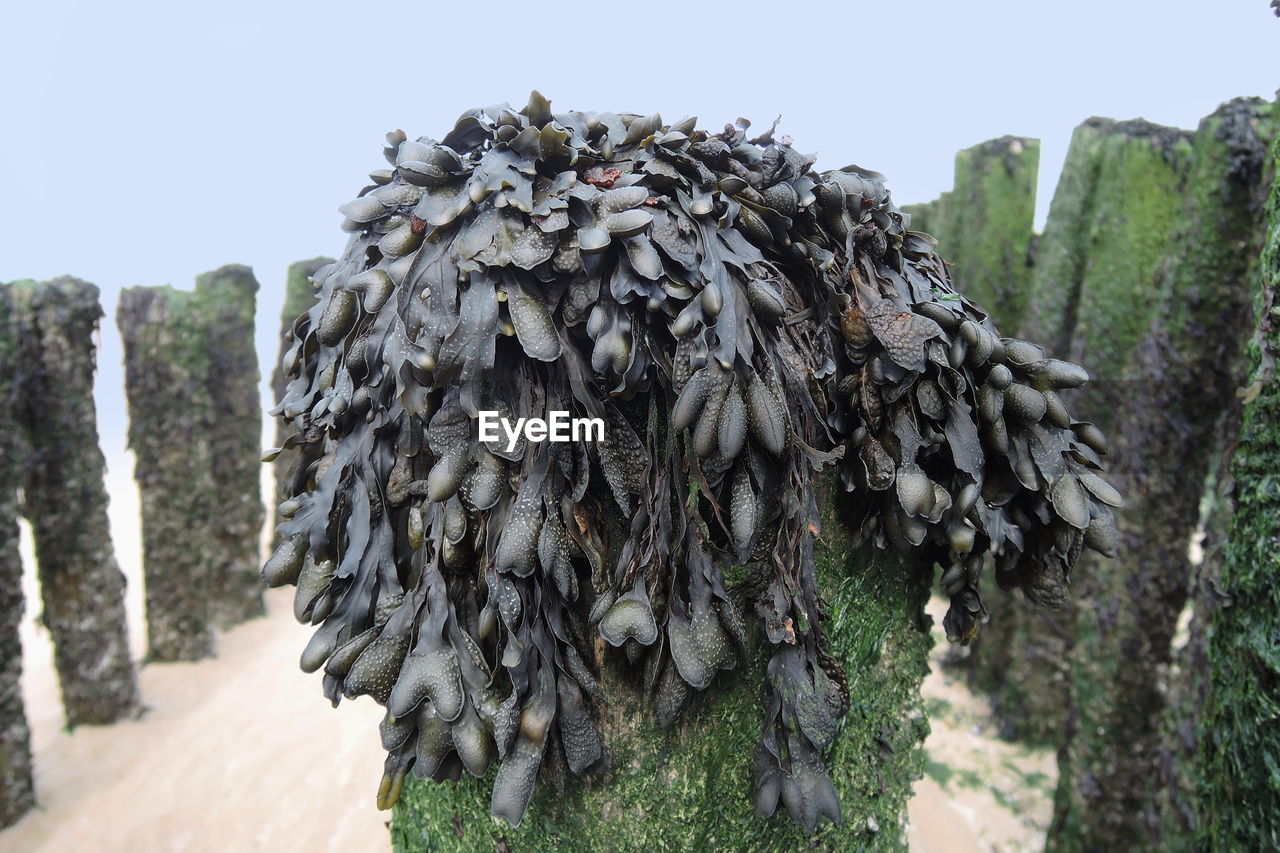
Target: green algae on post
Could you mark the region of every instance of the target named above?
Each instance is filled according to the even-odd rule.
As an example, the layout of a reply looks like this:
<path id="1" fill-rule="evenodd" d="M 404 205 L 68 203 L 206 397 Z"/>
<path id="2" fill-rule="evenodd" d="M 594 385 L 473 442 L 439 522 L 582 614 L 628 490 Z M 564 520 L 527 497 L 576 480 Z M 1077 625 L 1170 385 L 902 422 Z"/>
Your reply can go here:
<path id="1" fill-rule="evenodd" d="M 1164 848 L 1176 840 L 1158 837 L 1157 799 L 1163 764 L 1161 730 L 1174 633 L 1192 575 L 1188 546 L 1199 522 L 1201 501 L 1212 461 L 1225 445 L 1219 424 L 1244 379 L 1242 352 L 1249 333 L 1255 286 L 1250 272 L 1261 204 L 1270 106 L 1244 98 L 1225 105 L 1203 121 L 1194 134 L 1139 122 L 1092 122 L 1095 184 L 1086 219 L 1071 228 L 1089 241 L 1071 301 L 1071 351 L 1098 354 L 1094 395 L 1077 403 L 1082 412 L 1118 436 L 1109 468 L 1129 500 L 1129 511 L 1117 519 L 1117 533 L 1125 548 L 1107 567 L 1087 562 L 1070 637 L 1068 714 L 1074 722 L 1059 753 L 1060 776 L 1048 846 L 1051 850 Z"/>
<path id="2" fill-rule="evenodd" d="M 1235 504 L 1225 548 L 1220 585 L 1226 599 L 1214 612 L 1209 648 L 1210 670 L 1206 704 L 1198 724 L 1200 776 L 1196 793 L 1199 825 L 1195 843 L 1199 849 L 1269 849 L 1280 843 L 1280 797 L 1276 785 L 1276 768 L 1280 763 L 1280 746 L 1275 725 L 1280 709 L 1275 685 L 1280 682 L 1275 639 L 1280 629 L 1280 547 L 1280 382 L 1275 371 L 1280 354 L 1280 164 L 1280 135 L 1274 137 L 1265 163 L 1264 176 L 1271 180 L 1270 196 L 1260 221 L 1264 248 L 1259 266 L 1262 286 L 1258 301 L 1258 332 L 1248 349 L 1249 378 L 1244 387 L 1244 425 L 1231 462 Z"/>
<path id="3" fill-rule="evenodd" d="M 265 512 L 260 495 L 258 464 L 261 424 L 258 407 L 258 367 L 253 340 L 257 282 L 248 266 L 229 265 L 198 276 L 194 292 L 165 287 L 140 287 L 123 290 L 116 317 L 125 345 L 126 387 L 130 416 L 129 442 L 134 451 L 142 508 L 149 660 L 197 660 L 214 654 L 213 627 L 227 627 L 263 613 L 262 586 L 257 570 L 259 532 Z"/>
<path id="4" fill-rule="evenodd" d="M 904 211 L 912 213 L 911 228 L 931 235 L 939 240 L 939 251 L 949 265 L 955 289 L 986 308 L 1000 328 L 1020 334 L 1031 288 L 1033 229 L 1040 141 L 1032 138 L 1006 136 L 981 143 L 956 153 L 953 189 L 925 205 L 904 206 Z"/>

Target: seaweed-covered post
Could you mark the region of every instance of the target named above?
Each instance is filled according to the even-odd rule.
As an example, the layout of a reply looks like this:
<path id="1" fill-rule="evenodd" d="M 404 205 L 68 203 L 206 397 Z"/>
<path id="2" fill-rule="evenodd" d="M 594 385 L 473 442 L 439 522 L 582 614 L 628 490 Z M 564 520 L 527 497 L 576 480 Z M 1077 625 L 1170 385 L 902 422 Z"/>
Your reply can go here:
<path id="1" fill-rule="evenodd" d="M 129 423 L 129 444 L 136 457 L 135 476 L 140 489 L 149 660 L 160 661 L 196 660 L 214 655 L 211 595 L 214 516 L 219 512 L 214 495 L 204 384 L 207 340 L 195 294 L 166 287 L 138 287 L 122 290 L 116 318 L 124 342 Z"/>
<path id="2" fill-rule="evenodd" d="M 832 478 L 818 492 L 824 530 L 815 552 L 818 582 L 827 591 L 831 656 L 848 667 L 852 708 L 826 757 L 844 824 L 823 824 L 816 836 L 789 822 L 753 820 L 749 794 L 753 750 L 760 726 L 759 686 L 766 677 L 769 644 L 759 631 L 750 631 L 751 653 L 738 673 L 727 674 L 673 726 L 641 710 L 654 699 L 603 653 L 591 663 L 603 667 L 597 724 L 610 758 L 598 778 L 562 787 L 541 784 L 528 809 L 533 817 L 514 829 L 490 818 L 493 779 L 464 777 L 455 785 L 416 784 L 406 787 L 391 822 L 393 848 L 398 851 L 431 850 L 452 853 L 495 847 L 504 838 L 513 849 L 551 850 L 572 839 L 577 851 L 668 849 L 800 850 L 815 842 L 832 849 L 903 850 L 906 805 L 924 768 L 923 744 L 929 729 L 919 691 L 932 643 L 923 609 L 932 572 L 918 561 L 869 551 L 844 519 L 854 513 Z M 749 611 L 751 586 L 746 578 L 733 578 L 730 595 Z"/>
<path id="3" fill-rule="evenodd" d="M 22 565 L 18 548 L 17 488 L 21 474 L 21 439 L 18 420 L 4 417 L 0 422 L 0 827 L 10 826 L 35 804 L 29 728 L 25 714 L 21 685 L 22 654 L 19 628 L 25 609 L 22 582 Z M 0 283 L 0 406 L 7 412 L 16 412 L 20 360 L 11 286 Z"/>
<path id="4" fill-rule="evenodd" d="M 1258 334 L 1249 351 L 1250 378 L 1245 387 L 1244 426 L 1230 466 L 1234 481 L 1234 512 L 1229 526 L 1219 587 L 1222 604 L 1214 610 L 1209 644 L 1210 682 L 1197 732 L 1200 761 L 1197 808 L 1199 823 L 1196 847 L 1205 850 L 1260 850 L 1280 847 L 1280 791 L 1277 787 L 1276 768 L 1280 766 L 1280 689 L 1280 666 L 1276 654 L 1280 623 L 1280 453 L 1280 275 L 1280 134 L 1271 144 L 1268 167 L 1273 180 L 1263 222 L 1265 245 L 1260 266 L 1262 282 Z"/>
<path id="5" fill-rule="evenodd" d="M 288 267 L 281 318 L 279 352 L 272 374 L 273 400 L 282 400 L 288 383 L 282 366 L 284 357 L 290 345 L 291 330 L 300 317 L 316 303 L 317 295 L 310 278 L 324 266 L 334 262 L 332 258 L 317 257 L 307 260 L 296 262 Z M 289 457 L 282 457 L 273 462 L 274 486 L 273 496 L 278 500 L 284 488 L 284 479 L 288 472 L 286 467 Z M 275 418 L 275 446 L 281 446 L 290 432 L 284 420 Z"/>
<path id="6" fill-rule="evenodd" d="M 125 579 L 116 562 L 110 535 L 104 479 L 105 461 L 98 442 L 93 387 L 95 368 L 95 337 L 102 311 L 95 285 L 64 276 L 46 283 L 24 282 L 11 284 L 20 335 L 21 369 L 18 414 L 26 436 L 22 512 L 31 523 L 43 605 L 41 620 L 50 632 L 68 726 L 110 723 L 136 712 L 138 704 L 136 677 L 129 649 L 124 599 Z"/>
<path id="7" fill-rule="evenodd" d="M 203 347 L 203 388 L 207 399 L 205 432 L 208 436 L 213 492 L 204 523 L 211 526 L 210 600 L 215 624 L 224 627 L 264 614 L 260 573 L 259 537 L 265 517 L 260 484 L 261 408 L 258 387 L 259 372 L 254 335 L 254 319 L 258 284 L 250 267 L 230 265 L 198 276 L 194 297 L 199 306 Z"/>
<path id="8" fill-rule="evenodd" d="M 1092 570 L 1083 578 L 1070 661 L 1070 731 L 1059 756 L 1060 778 L 1049 849 L 1130 849 L 1159 843 L 1157 800 L 1165 693 L 1174 632 L 1187 597 L 1190 572 L 1189 550 L 1211 461 L 1221 443 L 1221 418 L 1242 378 L 1241 354 L 1249 329 L 1253 293 L 1249 273 L 1265 147 L 1258 130 L 1268 108 L 1261 102 L 1242 100 L 1223 105 L 1192 134 L 1142 123 L 1090 122 L 1098 159 L 1093 194 L 1082 228 L 1086 235 L 1079 275 L 1056 280 L 1071 293 L 1068 311 L 1072 351 L 1095 353 L 1100 374 L 1096 402 L 1084 411 L 1116 436 L 1110 462 L 1129 505 L 1118 521 L 1120 553 L 1106 571 Z"/>
<path id="9" fill-rule="evenodd" d="M 1098 430 L 1073 420 L 1056 392 L 1083 384 L 1088 374 L 1024 341 L 1002 338 L 984 312 L 954 289 L 929 237 L 909 231 L 878 174 L 854 167 L 824 172 L 770 130 L 749 140 L 745 121 L 710 134 L 688 119 L 669 126 L 658 116 L 553 111 L 536 91 L 523 111 L 504 105 L 468 112 L 440 142 L 388 134 L 388 168 L 341 210 L 353 235 L 344 256 L 321 276 L 319 301 L 293 329 L 281 404 L 299 462 L 280 507 L 280 544 L 263 569 L 269 584 L 295 586 L 295 616 L 317 627 L 300 660 L 332 701 L 368 695 L 388 710 L 380 731 L 387 756 L 378 806 L 394 807 L 393 836 L 401 848 L 542 847 L 568 835 L 579 849 L 741 847 L 775 850 L 815 842 L 849 850 L 902 846 L 902 803 L 920 764 L 919 686 L 929 645 L 920 610 L 932 564 L 951 603 L 943 624 L 951 641 L 968 641 L 986 616 L 978 588 L 990 555 L 998 579 L 1047 603 L 1059 602 L 1082 546 L 1112 551 Z M 455 781 L 473 777 L 444 793 L 406 780 Z"/>

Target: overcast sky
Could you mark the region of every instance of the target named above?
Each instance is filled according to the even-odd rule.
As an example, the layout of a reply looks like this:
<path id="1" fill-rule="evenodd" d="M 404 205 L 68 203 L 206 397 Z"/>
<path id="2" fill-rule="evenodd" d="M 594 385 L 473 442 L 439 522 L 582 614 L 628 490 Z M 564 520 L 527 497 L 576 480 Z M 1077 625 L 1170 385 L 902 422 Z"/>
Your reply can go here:
<path id="1" fill-rule="evenodd" d="M 767 126 L 777 114 L 799 149 L 817 152 L 821 169 L 854 163 L 886 173 L 898 204 L 931 199 L 950 186 L 956 150 L 1009 132 L 1043 139 L 1038 218 L 1042 222 L 1073 126 L 1094 114 L 1192 127 L 1223 100 L 1242 95 L 1273 97 L 1280 82 L 1280 25 L 1265 0 L 1009 2 L 677 3 L 451 3 L 446 11 L 425 2 L 382 3 L 89 3 L 9 0 L 0 37 L 0 201 L 0 281 L 74 274 L 100 285 L 106 312 L 99 358 L 98 398 L 103 447 L 116 474 L 125 463 L 121 349 L 113 318 L 119 289 L 138 284 L 190 287 L 196 274 L 233 261 L 253 266 L 261 283 L 258 341 L 265 374 L 274 360 L 283 275 L 289 262 L 343 249 L 337 206 L 355 195 L 370 170 L 383 167 L 381 139 L 388 129 L 439 137 L 468 108 L 505 101 L 520 106 L 537 87 L 560 109 L 661 112 L 668 121 L 694 114 L 713 130 L 741 115 Z"/>

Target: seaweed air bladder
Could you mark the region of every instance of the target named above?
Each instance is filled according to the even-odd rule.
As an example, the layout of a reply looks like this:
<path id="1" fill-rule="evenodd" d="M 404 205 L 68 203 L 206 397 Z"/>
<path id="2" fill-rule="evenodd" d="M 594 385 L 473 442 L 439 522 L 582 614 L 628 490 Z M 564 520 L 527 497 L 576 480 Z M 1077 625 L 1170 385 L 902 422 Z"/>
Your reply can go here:
<path id="1" fill-rule="evenodd" d="M 916 553 L 941 565 L 948 638 L 965 643 L 987 617 L 980 591 L 984 570 L 1044 607 L 1060 606 L 1082 547 L 1114 553 L 1117 492 L 1099 474 L 1106 443 L 1096 426 L 1073 420 L 1059 392 L 1085 384 L 1087 373 L 1027 342 L 1001 337 L 984 311 L 955 291 L 931 237 L 911 231 L 879 174 L 853 166 L 825 173 L 771 130 L 752 137 L 744 120 L 713 133 L 651 115 L 553 111 L 536 91 L 522 110 L 503 105 L 467 112 L 440 141 L 388 133 L 385 168 L 341 210 L 350 239 L 342 258 L 314 272 L 319 301 L 294 323 L 283 367 L 289 383 L 277 410 L 289 426 L 283 452 L 294 457 L 280 508 L 280 544 L 263 569 L 270 585 L 296 585 L 295 616 L 317 627 L 301 658 L 332 702 L 367 694 L 388 709 L 380 731 L 388 755 L 377 805 L 391 807 L 408 773 L 438 781 L 485 773 L 497 761 L 491 812 L 519 825 L 544 764 L 588 774 L 608 751 L 593 720 L 605 655 L 636 674 L 667 725 L 702 691 L 745 659 L 757 633 L 772 651 L 762 690 L 761 732 L 752 758 L 756 813 L 768 817 L 781 805 L 808 831 L 841 809 L 823 757 L 850 702 L 844 663 L 827 654 L 823 592 L 815 582 L 816 480 L 829 470 L 852 495 L 849 523 L 868 547 Z M 604 422 L 602 441 L 537 442 L 479 435 L 481 411 L 515 421 L 557 411 Z"/>

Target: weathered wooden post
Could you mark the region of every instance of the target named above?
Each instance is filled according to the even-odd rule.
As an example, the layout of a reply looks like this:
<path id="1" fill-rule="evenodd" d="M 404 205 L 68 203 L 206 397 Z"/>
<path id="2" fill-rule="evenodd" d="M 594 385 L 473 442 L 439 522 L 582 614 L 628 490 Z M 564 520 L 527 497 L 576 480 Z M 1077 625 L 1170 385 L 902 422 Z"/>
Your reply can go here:
<path id="1" fill-rule="evenodd" d="M 196 660 L 215 654 L 211 604 L 214 518 L 220 510 L 215 502 L 204 377 L 208 355 L 202 315 L 194 293 L 166 287 L 136 287 L 122 291 L 116 318 L 124 341 L 129 415 L 129 444 L 136 457 L 135 476 L 140 489 L 148 646 L 148 659 L 158 661 Z"/>
<path id="2" fill-rule="evenodd" d="M 254 319 L 258 284 L 250 267 L 230 265 L 198 276 L 194 295 L 201 315 L 200 335 L 204 341 L 203 386 L 207 401 L 205 430 L 209 442 L 213 492 L 205 523 L 211 525 L 211 588 L 212 618 L 222 628 L 265 613 L 259 569 L 259 539 L 265 517 L 260 485 L 261 407 L 258 387 L 259 371 L 254 335 Z"/>
<path id="3" fill-rule="evenodd" d="M 125 342 L 131 445 L 137 456 L 137 477 L 142 494 L 150 657 L 157 660 L 191 660 L 213 654 L 212 626 L 226 627 L 264 613 L 261 581 L 257 571 L 259 536 L 264 516 L 258 463 L 261 435 L 257 363 L 253 329 L 258 284 L 248 266 L 230 265 L 199 276 L 194 291 L 159 288 L 135 288 L 123 291 L 117 318 Z"/>
<path id="4" fill-rule="evenodd" d="M 1094 378 L 1094 398 L 1076 415 L 1101 425 L 1111 438 L 1110 460 L 1118 487 L 1127 495 L 1136 464 L 1116 463 L 1129 444 L 1141 444 L 1138 436 L 1116 435 L 1141 417 L 1126 396 L 1145 379 L 1136 356 L 1159 308 L 1154 286 L 1156 271 L 1169 250 L 1190 160 L 1190 133 L 1141 121 L 1121 122 L 1094 117 L 1075 130 L 1038 250 L 1029 325 L 1062 356 L 1088 351 L 1087 366 Z M 1150 708 L 1155 662 L 1148 653 L 1137 659 L 1147 642 L 1122 654 L 1116 646 L 1137 621 L 1118 566 L 1089 561 L 1073 581 L 1073 599 L 1062 614 L 1067 673 L 1066 712 L 1058 711 L 1053 724 L 1067 729 L 1058 736 L 1060 776 L 1049 843 L 1070 851 L 1083 835 L 1134 844 L 1147 780 L 1115 777 L 1102 765 L 1125 750 L 1124 740 L 1147 730 L 1150 749 L 1151 724 L 1129 733 L 1118 727 L 1138 720 L 1103 721 L 1109 713 L 1124 713 L 1116 699 Z M 1130 753 L 1115 766 L 1127 775 L 1135 759 Z M 1121 537 L 1121 548 L 1132 559 L 1132 542 Z M 1120 790 L 1125 781 L 1139 788 L 1131 793 Z"/>
<path id="5" fill-rule="evenodd" d="M 1203 532 L 1198 563 L 1193 559 L 1187 591 L 1190 616 L 1185 643 L 1176 642 L 1167 688 L 1160 775 L 1154 807 L 1160 814 L 1162 842 L 1190 850 L 1199 823 L 1197 786 L 1200 780 L 1198 737 L 1201 715 L 1212 685 L 1208 643 L 1214 617 L 1222 603 L 1222 574 L 1232 512 L 1230 459 L 1241 431 L 1244 412 L 1240 391 L 1247 381 L 1247 366 L 1238 340 L 1224 337 L 1222 358 L 1184 367 L 1236 384 L 1236 395 L 1223 406 L 1211 450 L 1212 457 L 1200 513 Z M 1279 113 L 1254 101 L 1243 101 L 1233 112 L 1223 108 L 1205 121 L 1214 124 L 1217 145 L 1199 145 L 1198 156 L 1205 161 L 1217 158 L 1220 169 L 1218 180 L 1206 183 L 1195 210 L 1189 206 L 1187 230 L 1195 255 L 1175 257 L 1169 272 L 1185 277 L 1247 279 L 1249 292 L 1260 292 L 1258 261 L 1265 235 L 1262 211 L 1274 166 L 1267 161 L 1266 139 L 1275 135 Z M 1253 305 L 1245 306 L 1242 335 L 1257 331 Z M 1231 309 L 1230 303 L 1211 309 L 1199 298 L 1191 306 L 1198 311 Z"/>
<path id="6" fill-rule="evenodd" d="M 68 726 L 110 723 L 136 712 L 138 705 L 136 677 L 129 650 L 124 600 L 125 580 L 114 557 L 107 513 L 108 500 L 104 484 L 105 462 L 98 443 L 93 387 L 95 368 L 95 337 L 102 314 L 96 285 L 64 276 L 46 283 L 22 282 L 11 285 L 18 321 L 21 369 L 18 413 L 26 436 L 22 512 L 31 523 L 43 605 L 41 620 L 50 632 Z"/>
<path id="7" fill-rule="evenodd" d="M 1119 555 L 1110 566 L 1089 565 L 1081 580 L 1071 654 L 1068 738 L 1059 753 L 1060 778 L 1048 848 L 1055 850 L 1130 849 L 1160 845 L 1157 797 L 1166 681 L 1175 627 L 1186 600 L 1190 570 L 1188 552 L 1211 460 L 1220 441 L 1220 420 L 1241 380 L 1241 352 L 1248 333 L 1253 292 L 1248 274 L 1265 144 L 1258 135 L 1269 110 L 1261 101 L 1239 100 L 1222 106 L 1193 135 L 1140 122 L 1087 122 L 1074 141 L 1093 154 L 1092 185 L 1068 230 L 1080 255 L 1070 262 L 1063 242 L 1044 241 L 1035 300 L 1061 300 L 1062 313 L 1035 313 L 1038 323 L 1060 319 L 1060 335 L 1099 377 L 1097 398 L 1081 406 L 1081 415 L 1099 423 L 1114 437 L 1110 462 L 1128 505 L 1118 517 Z"/>
<path id="8" fill-rule="evenodd" d="M 965 149 L 956 154 L 953 189 L 931 202 L 903 207 L 912 217 L 911 228 L 929 233 L 938 239 L 957 289 L 985 307 L 1006 334 L 1019 334 L 1031 290 L 1034 232 L 1034 219 L 1040 140 L 1006 135 Z"/>
<path id="9" fill-rule="evenodd" d="M 17 419 L 7 417 L 0 420 L 0 827 L 10 826 L 35 804 L 29 727 L 26 719 L 21 688 L 22 653 L 19 628 L 24 612 L 22 585 L 22 566 L 18 548 L 17 505 L 17 487 L 21 473 L 20 452 L 21 438 Z M 16 381 L 20 362 L 10 285 L 0 285 L 0 404 L 6 412 L 15 412 L 18 402 Z"/>
<path id="10" fill-rule="evenodd" d="M 1032 289 L 1035 209 L 1040 140 L 1006 135 L 966 149 L 956 154 L 954 187 L 932 202 L 903 208 L 913 214 L 912 227 L 936 236 L 958 290 L 983 305 L 1005 334 L 1023 334 Z M 993 589 L 983 597 L 991 618 L 972 642 L 964 666 L 969 682 L 991 697 L 993 709 L 1003 735 L 1030 742 L 1050 743 L 1060 729 L 1066 689 L 1063 658 L 1068 627 L 1063 624 L 1062 612 L 1033 607 L 1020 596 Z"/>
<path id="11" fill-rule="evenodd" d="M 1262 289 L 1257 337 L 1249 349 L 1250 378 L 1244 388 L 1244 426 L 1230 466 L 1234 481 L 1234 512 L 1229 527 L 1219 585 L 1221 604 L 1213 612 L 1209 647 L 1210 683 L 1197 733 L 1200 759 L 1197 808 L 1199 823 L 1196 845 L 1201 850 L 1260 850 L 1280 847 L 1280 795 L 1276 783 L 1276 769 L 1280 764 L 1280 734 L 1276 722 L 1280 715 L 1280 667 L 1276 655 L 1280 624 L 1280 453 L 1280 379 L 1275 372 L 1280 355 L 1280 168 L 1280 137 L 1273 139 L 1264 172 L 1270 172 L 1271 190 L 1263 220 L 1265 247 L 1260 266 Z"/>

